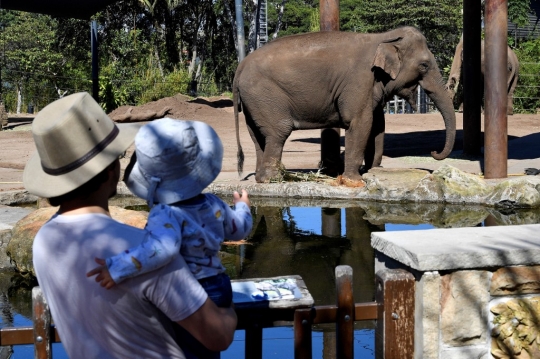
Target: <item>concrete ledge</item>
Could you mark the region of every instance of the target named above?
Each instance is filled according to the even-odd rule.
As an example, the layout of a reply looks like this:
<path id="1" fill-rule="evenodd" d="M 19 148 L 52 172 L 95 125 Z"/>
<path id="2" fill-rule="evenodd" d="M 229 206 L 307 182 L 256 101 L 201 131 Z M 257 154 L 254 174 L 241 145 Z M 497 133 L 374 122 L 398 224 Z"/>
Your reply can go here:
<path id="1" fill-rule="evenodd" d="M 540 264 L 540 223 L 531 225 L 523 225 L 425 230 L 386 232 L 373 232 L 371 236 L 371 244 L 374 249 L 393 259 L 419 271 L 428 271 L 510 266 L 515 265 L 531 265 Z"/>

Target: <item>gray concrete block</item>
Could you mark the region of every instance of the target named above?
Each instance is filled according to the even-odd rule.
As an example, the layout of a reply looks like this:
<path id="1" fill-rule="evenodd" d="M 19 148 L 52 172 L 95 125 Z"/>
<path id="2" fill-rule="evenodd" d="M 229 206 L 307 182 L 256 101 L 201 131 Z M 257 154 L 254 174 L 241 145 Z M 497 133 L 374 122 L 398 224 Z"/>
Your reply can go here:
<path id="1" fill-rule="evenodd" d="M 419 271 L 428 271 L 509 266 L 516 265 L 533 265 L 540 264 L 540 242 L 537 237 L 540 232 L 540 224 L 525 225 L 464 228 L 438 229 L 409 231 L 375 232 L 371 233 L 371 244 L 374 249 L 403 264 Z"/>

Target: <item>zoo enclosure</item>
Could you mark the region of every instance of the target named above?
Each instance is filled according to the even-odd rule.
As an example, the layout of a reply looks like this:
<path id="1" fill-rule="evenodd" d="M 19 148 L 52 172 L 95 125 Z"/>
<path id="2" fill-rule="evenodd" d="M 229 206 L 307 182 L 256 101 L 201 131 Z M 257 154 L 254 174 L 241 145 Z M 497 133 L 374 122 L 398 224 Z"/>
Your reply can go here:
<path id="1" fill-rule="evenodd" d="M 255 359 L 262 358 L 262 337 L 263 328 L 294 324 L 294 359 L 312 359 L 312 324 L 336 323 L 336 352 L 338 358 L 349 359 L 354 358 L 354 322 L 364 320 L 376 320 L 375 358 L 407 359 L 412 357 L 414 349 L 414 332 L 410 329 L 414 327 L 414 291 L 415 281 L 413 275 L 403 270 L 384 269 L 376 273 L 376 301 L 365 303 L 355 303 L 352 290 L 352 267 L 342 265 L 335 268 L 337 294 L 336 305 L 313 306 L 300 309 L 282 308 L 278 309 L 264 308 L 260 306 L 238 306 L 236 310 L 238 317 L 238 329 L 246 330 L 245 358 Z M 0 329 L 0 346 L 34 344 L 34 359 L 52 359 L 52 343 L 61 341 L 51 319 L 49 308 L 39 287 L 35 287 L 32 292 L 33 320 L 33 327 L 16 327 Z"/>

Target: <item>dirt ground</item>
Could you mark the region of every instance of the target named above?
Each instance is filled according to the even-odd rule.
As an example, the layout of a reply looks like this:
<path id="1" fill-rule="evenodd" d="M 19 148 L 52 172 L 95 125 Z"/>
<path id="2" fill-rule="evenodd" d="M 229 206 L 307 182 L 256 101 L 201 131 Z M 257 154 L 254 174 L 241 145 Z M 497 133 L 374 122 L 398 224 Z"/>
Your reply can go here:
<path id="1" fill-rule="evenodd" d="M 145 118 L 151 119 L 163 114 L 172 118 L 196 120 L 206 122 L 214 128 L 222 140 L 224 147 L 223 169 L 217 181 L 238 181 L 236 153 L 237 149 L 232 101 L 225 97 L 203 98 L 191 99 L 182 95 L 163 99 L 137 107 L 124 106 L 108 114 L 119 122 L 131 122 Z M 436 114 L 403 114 L 386 116 L 386 126 L 385 149 L 382 165 L 391 158 L 428 155 L 433 150 L 439 151 L 443 148 L 445 132 L 442 117 Z M 6 131 L 0 131 L 0 191 L 19 190 L 24 188 L 22 184 L 22 172 L 27 161 L 35 149 L 30 130 L 32 115 L 22 115 L 16 116 L 10 114 L 9 125 Z M 306 170 L 317 171 L 320 155 L 320 130 L 294 131 L 285 145 L 282 162 L 289 171 Z M 517 115 L 508 116 L 508 129 L 509 141 L 540 132 L 540 115 Z M 255 157 L 254 146 L 248 132 L 242 115 L 240 121 L 241 142 L 245 154 L 244 177 L 255 171 Z M 457 112 L 457 135 L 454 150 L 461 150 L 463 137 L 462 114 Z M 341 133 L 342 151 L 344 150 L 344 130 Z M 254 176 L 249 176 L 248 181 L 254 182 Z"/>

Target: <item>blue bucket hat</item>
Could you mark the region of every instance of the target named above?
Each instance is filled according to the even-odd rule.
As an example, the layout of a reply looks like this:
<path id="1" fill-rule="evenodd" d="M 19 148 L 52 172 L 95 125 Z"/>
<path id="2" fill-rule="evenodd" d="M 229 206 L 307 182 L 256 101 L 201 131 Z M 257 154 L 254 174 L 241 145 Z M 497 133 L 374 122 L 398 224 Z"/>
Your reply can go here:
<path id="1" fill-rule="evenodd" d="M 203 191 L 217 177 L 221 170 L 223 154 L 223 146 L 217 134 L 212 127 L 202 122 L 162 118 L 141 127 L 135 138 L 136 162 L 126 181 L 128 188 L 136 195 L 146 200 L 151 208 L 155 203 L 170 204 L 194 197 Z"/>

